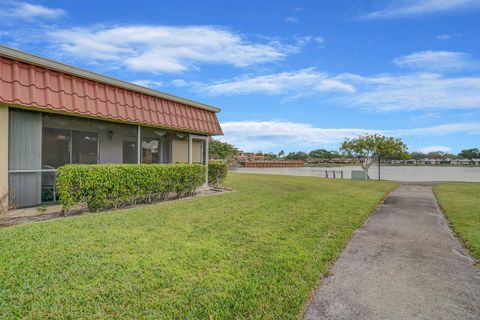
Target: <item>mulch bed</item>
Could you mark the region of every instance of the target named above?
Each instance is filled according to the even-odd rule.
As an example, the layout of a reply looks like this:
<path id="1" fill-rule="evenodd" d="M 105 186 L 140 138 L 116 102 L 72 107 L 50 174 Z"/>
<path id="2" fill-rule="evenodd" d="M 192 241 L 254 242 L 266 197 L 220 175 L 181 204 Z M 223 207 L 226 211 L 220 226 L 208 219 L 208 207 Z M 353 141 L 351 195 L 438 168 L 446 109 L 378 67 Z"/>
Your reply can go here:
<path id="1" fill-rule="evenodd" d="M 80 215 L 85 214 L 90 212 L 85 208 L 83 209 L 79 209 L 71 210 L 62 215 L 60 211 L 49 213 L 44 213 L 36 215 L 28 216 L 19 216 L 11 217 L 7 216 L 1 217 L 0 215 L 0 228 L 4 227 L 8 227 L 21 224 L 54 219 L 61 218 L 66 218 Z M 224 188 L 210 188 L 208 189 L 204 189 L 197 191 L 195 195 L 187 197 L 182 198 L 178 198 L 174 196 L 166 200 L 156 202 L 147 204 L 141 204 L 134 206 L 123 207 L 118 209 L 113 209 L 105 210 L 104 212 L 116 210 L 125 209 L 144 206 L 146 205 L 162 203 L 174 201 L 178 201 L 195 197 L 212 195 L 227 192 L 233 191 L 232 189 Z"/>

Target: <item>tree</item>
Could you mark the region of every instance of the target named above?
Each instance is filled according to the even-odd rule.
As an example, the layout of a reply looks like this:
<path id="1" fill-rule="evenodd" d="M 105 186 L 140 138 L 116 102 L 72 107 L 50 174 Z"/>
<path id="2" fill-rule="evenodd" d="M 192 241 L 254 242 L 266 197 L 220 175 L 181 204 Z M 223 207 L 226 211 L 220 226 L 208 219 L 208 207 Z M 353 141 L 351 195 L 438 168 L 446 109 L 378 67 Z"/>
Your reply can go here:
<path id="1" fill-rule="evenodd" d="M 480 157 L 480 149 L 476 148 L 473 148 L 469 149 L 465 149 L 461 151 L 458 155 L 460 157 L 468 159 L 479 159 Z"/>
<path id="2" fill-rule="evenodd" d="M 345 139 L 341 146 L 341 150 L 351 156 L 363 158 L 365 161 L 361 165 L 366 174 L 366 178 L 368 175 L 368 168 L 376 162 L 378 162 L 379 168 L 379 181 L 380 179 L 380 164 L 381 158 L 390 157 L 407 158 L 407 148 L 401 139 L 375 134 L 371 135 L 365 134 L 367 135 L 361 135 L 353 139 Z"/>
<path id="3" fill-rule="evenodd" d="M 222 142 L 217 140 L 213 140 L 209 142 L 209 155 L 210 159 L 227 159 L 232 157 L 238 154 L 239 150 L 234 146 L 231 144 L 224 142 Z"/>
<path id="4" fill-rule="evenodd" d="M 285 153 L 284 150 L 280 150 L 280 152 L 278 154 L 278 158 L 282 158 L 285 157 Z"/>
<path id="5" fill-rule="evenodd" d="M 264 153 L 263 156 L 264 156 L 266 160 L 276 160 L 277 158 L 277 154 L 271 152 L 269 153 Z"/>
<path id="6" fill-rule="evenodd" d="M 430 159 L 440 159 L 444 158 L 445 154 L 443 151 L 434 151 L 427 153 L 426 157 Z"/>
<path id="7" fill-rule="evenodd" d="M 291 152 L 287 154 L 284 158 L 284 159 L 289 160 L 304 160 L 306 159 L 308 155 L 304 152 L 300 151 L 296 152 Z"/>
<path id="8" fill-rule="evenodd" d="M 309 157 L 311 158 L 320 159 L 330 159 L 334 157 L 334 153 L 330 151 L 323 149 L 316 149 L 318 150 L 313 150 L 309 153 Z"/>
<path id="9" fill-rule="evenodd" d="M 425 153 L 419 152 L 412 152 L 410 155 L 412 159 L 419 160 L 427 158 L 427 155 Z"/>

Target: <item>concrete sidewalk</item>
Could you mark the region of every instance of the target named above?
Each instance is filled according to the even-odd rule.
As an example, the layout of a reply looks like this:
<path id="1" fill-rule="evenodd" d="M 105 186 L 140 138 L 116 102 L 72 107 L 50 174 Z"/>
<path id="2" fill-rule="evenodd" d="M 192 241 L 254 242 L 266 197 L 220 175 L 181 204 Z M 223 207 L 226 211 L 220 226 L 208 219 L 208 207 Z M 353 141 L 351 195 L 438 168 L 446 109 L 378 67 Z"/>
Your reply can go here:
<path id="1" fill-rule="evenodd" d="M 323 280 L 302 319 L 472 319 L 480 319 L 480 270 L 473 265 L 474 261 L 451 232 L 445 219 L 439 210 L 430 186 L 418 185 L 402 185 L 389 196 L 352 238 L 350 242 L 333 267 L 331 276 Z"/>

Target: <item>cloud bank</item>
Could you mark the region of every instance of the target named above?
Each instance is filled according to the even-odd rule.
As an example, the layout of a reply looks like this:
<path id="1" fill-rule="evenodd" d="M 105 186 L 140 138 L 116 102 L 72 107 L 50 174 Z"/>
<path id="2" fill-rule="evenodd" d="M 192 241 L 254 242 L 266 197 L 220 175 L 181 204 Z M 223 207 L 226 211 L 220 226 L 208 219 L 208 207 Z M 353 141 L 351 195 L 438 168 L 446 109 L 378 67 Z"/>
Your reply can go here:
<path id="1" fill-rule="evenodd" d="M 370 12 L 362 16 L 363 19 L 381 19 L 396 18 L 417 16 L 429 14 L 448 12 L 457 11 L 476 10 L 480 8 L 480 0 L 406 0 L 404 1 L 391 1 L 385 8 Z"/>
<path id="2" fill-rule="evenodd" d="M 422 110 L 480 109 L 480 76 L 463 76 L 459 77 L 447 76 L 437 73 L 422 72 L 407 74 L 386 74 L 367 76 L 348 73 L 334 75 L 319 71 L 314 68 L 308 68 L 295 71 L 274 73 L 256 76 L 246 76 L 209 83 L 193 82 L 189 84 L 195 91 L 217 95 L 240 95 L 255 94 L 276 95 L 291 99 L 302 97 L 329 94 L 328 98 L 337 103 L 347 106 L 374 110 L 384 112 Z"/>
<path id="3" fill-rule="evenodd" d="M 4 8 L 0 14 L 0 17 L 9 17 L 19 19 L 33 19 L 37 18 L 50 19 L 54 19 L 59 18 L 66 15 L 66 11 L 62 9 L 58 8 L 52 8 L 40 5 L 23 2 L 14 2 L 12 3 L 6 3 Z"/>
<path id="4" fill-rule="evenodd" d="M 283 59 L 288 55 L 298 51 L 299 47 L 295 45 L 287 45 L 274 41 L 255 42 L 247 40 L 243 35 L 223 28 L 208 26 L 169 26 L 147 25 L 131 25 L 129 26 L 102 26 L 73 28 L 62 30 L 52 31 L 47 34 L 49 40 L 59 52 L 79 59 L 101 63 L 109 63 L 115 66 L 135 71 L 158 73 L 178 73 L 197 68 L 203 64 L 222 64 L 241 68 Z"/>
<path id="5" fill-rule="evenodd" d="M 406 137 L 428 135 L 445 135 L 455 133 L 480 134 L 480 122 L 443 124 L 443 125 L 421 128 L 389 130 L 385 130 L 366 128 L 342 128 L 338 129 L 313 127 L 313 125 L 306 123 L 299 123 L 277 120 L 269 121 L 228 121 L 221 124 L 225 135 L 219 139 L 233 144 L 246 151 L 254 151 L 293 147 L 298 149 L 303 148 L 316 148 L 325 147 L 330 148 L 337 147 L 346 138 L 352 138 L 362 134 L 381 134 L 400 137 Z M 440 150 L 435 149 L 435 151 L 444 151 Z"/>

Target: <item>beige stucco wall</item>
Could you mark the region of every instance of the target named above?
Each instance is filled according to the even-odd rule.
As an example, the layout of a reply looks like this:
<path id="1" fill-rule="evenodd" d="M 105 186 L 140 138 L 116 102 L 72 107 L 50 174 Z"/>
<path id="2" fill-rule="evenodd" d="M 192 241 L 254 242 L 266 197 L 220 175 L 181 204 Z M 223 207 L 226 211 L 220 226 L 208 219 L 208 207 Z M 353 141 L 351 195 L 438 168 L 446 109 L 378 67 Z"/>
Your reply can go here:
<path id="1" fill-rule="evenodd" d="M 172 140 L 172 163 L 188 163 L 188 139 L 181 140 L 175 137 Z M 202 162 L 202 145 L 201 147 L 202 142 L 197 140 L 192 140 L 192 162 Z"/>
<path id="2" fill-rule="evenodd" d="M 8 149 L 9 127 L 8 123 L 9 119 L 8 107 L 0 104 L 0 196 L 8 192 Z"/>
<path id="3" fill-rule="evenodd" d="M 188 163 L 188 139 L 181 140 L 176 137 L 172 139 L 172 163 Z"/>
<path id="4" fill-rule="evenodd" d="M 201 162 L 202 157 L 201 152 L 202 152 L 201 147 L 201 141 L 195 140 L 193 141 L 192 142 L 192 162 Z"/>

